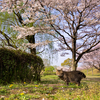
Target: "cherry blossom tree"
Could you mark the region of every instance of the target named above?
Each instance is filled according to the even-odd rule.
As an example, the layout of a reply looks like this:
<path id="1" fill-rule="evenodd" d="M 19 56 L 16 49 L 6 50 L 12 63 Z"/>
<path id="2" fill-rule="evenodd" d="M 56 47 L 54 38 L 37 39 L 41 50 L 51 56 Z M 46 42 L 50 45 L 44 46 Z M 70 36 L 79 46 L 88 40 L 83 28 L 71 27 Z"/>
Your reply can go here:
<path id="1" fill-rule="evenodd" d="M 19 48 L 24 51 L 25 50 L 28 50 L 25 48 L 24 50 L 24 47 L 22 47 L 22 43 L 23 43 L 27 42 L 28 44 L 27 40 L 23 39 L 18 39 L 20 40 L 16 39 L 16 37 L 18 33 L 15 31 L 13 29 L 10 25 L 12 24 L 10 23 L 14 24 L 17 23 L 18 19 L 17 21 L 15 16 L 13 15 L 15 14 L 8 14 L 7 12 L 4 12 L 0 13 L 0 26 L 1 24 L 0 29 L 0 43 L 1 41 L 0 46 L 3 48 L 15 49 L 16 51 L 17 47 L 19 50 Z"/>
<path id="2" fill-rule="evenodd" d="M 92 68 L 94 67 L 95 68 L 100 71 L 100 49 L 95 51 L 94 51 L 90 53 L 84 55 L 83 58 L 82 62 L 86 64 L 88 66 Z M 100 43 L 99 45 L 96 46 L 100 47 Z"/>
<path id="3" fill-rule="evenodd" d="M 29 27 L 33 26 L 37 27 L 35 23 L 34 25 L 34 22 L 24 23 L 24 17 L 22 15 L 25 10 L 26 9 L 19 9 L 16 13 L 16 9 L 12 9 L 14 10 L 11 12 L 8 11 L 8 13 L 13 13 L 11 14 L 8 14 L 8 16 L 5 16 L 2 18 L 3 26 L 11 27 L 9 26 L 13 25 L 14 28 L 16 24 L 17 27 L 18 26 L 22 26 L 25 27 L 23 26 Z M 44 35 L 38 34 L 34 34 L 32 35 L 28 35 L 22 40 L 26 40 L 30 43 L 31 43 L 35 44 L 37 40 L 38 41 L 42 41 L 46 39 L 48 39 L 48 40 L 51 39 L 52 41 L 53 36 L 52 38 L 49 34 L 49 38 L 48 38 L 48 34 L 42 34 Z M 47 46 L 42 47 L 42 50 L 41 47 L 38 46 L 37 48 L 32 48 L 28 46 L 29 50 L 30 48 L 31 53 L 35 54 L 39 54 L 43 52 L 45 49 L 46 52 L 50 51 L 49 52 L 52 50 L 53 50 L 53 43 L 49 43 L 51 44 L 47 44 L 49 45 Z M 22 48 L 24 45 L 24 49 L 27 49 L 27 45 L 26 47 L 23 42 Z M 30 20 L 31 19 L 27 16 L 26 18 Z M 7 17 L 7 20 L 5 20 L 5 17 Z M 12 18 L 15 20 L 13 21 L 12 22 Z M 21 47 L 18 47 L 19 50 Z M 23 39 L 19 39 L 20 41 Z M 50 47 L 49 49 L 48 51 L 48 47 Z M 14 17 L 14 18 L 12 16 L 13 14 Z M 49 54 L 47 55 L 50 56 Z M 5 13 L 4 11 L 3 13 Z M 7 11 L 6 14 L 7 15 Z M 11 17 L 8 17 L 9 16 Z"/>
<path id="4" fill-rule="evenodd" d="M 31 43 L 25 44 L 28 46 L 32 48 L 34 48 L 37 46 L 42 45 L 40 46 L 46 45 L 51 42 L 57 42 L 59 47 L 58 50 L 63 52 L 62 56 L 66 54 L 68 50 L 72 52 L 72 70 L 76 70 L 77 68 L 77 64 L 84 54 L 89 53 L 98 49 L 100 48 L 93 48 L 100 43 L 100 0 L 1 0 L 0 2 L 1 8 L 0 6 L 1 12 L 6 11 L 7 11 L 12 14 L 13 10 L 16 14 L 19 10 L 23 12 L 21 16 L 25 19 L 21 22 L 23 22 L 24 26 L 22 25 L 17 26 L 13 27 L 15 30 L 19 31 L 18 39 L 23 38 L 24 38 L 27 36 L 34 35 L 37 33 L 43 34 L 47 34 L 51 35 L 55 38 L 54 41 L 48 41 L 48 40 L 40 42 L 39 41 L 36 43 L 35 44 Z M 33 26 L 31 27 L 25 26 L 26 23 L 35 23 L 37 27 Z"/>

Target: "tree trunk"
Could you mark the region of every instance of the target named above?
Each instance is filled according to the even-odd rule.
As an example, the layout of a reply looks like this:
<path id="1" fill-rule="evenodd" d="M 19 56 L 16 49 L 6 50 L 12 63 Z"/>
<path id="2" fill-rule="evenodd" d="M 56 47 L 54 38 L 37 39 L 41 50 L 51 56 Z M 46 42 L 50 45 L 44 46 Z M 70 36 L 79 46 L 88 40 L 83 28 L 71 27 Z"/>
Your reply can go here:
<path id="1" fill-rule="evenodd" d="M 72 58 L 72 62 L 71 71 L 76 71 L 77 67 L 77 65 L 75 59 Z"/>
<path id="2" fill-rule="evenodd" d="M 34 79 L 36 81 L 41 81 L 40 73 L 38 73 L 38 68 L 36 66 Z M 27 36 L 27 41 L 28 39 L 29 43 L 31 43 L 35 44 L 35 35 L 31 35 L 33 36 Z M 30 48 L 31 53 L 36 55 L 36 48 L 32 48 L 34 49 Z M 32 66 L 31 65 L 31 67 L 32 67 Z"/>
<path id="3" fill-rule="evenodd" d="M 71 71 L 75 71 L 74 70 L 76 71 L 77 66 L 76 59 L 76 33 L 74 33 L 72 41 L 72 66 Z"/>
<path id="4" fill-rule="evenodd" d="M 33 36 L 27 36 L 27 41 L 28 39 L 29 43 L 31 43 L 35 44 L 35 35 L 31 35 Z M 30 48 L 31 53 L 36 55 L 36 48 L 32 48 L 34 49 Z"/>

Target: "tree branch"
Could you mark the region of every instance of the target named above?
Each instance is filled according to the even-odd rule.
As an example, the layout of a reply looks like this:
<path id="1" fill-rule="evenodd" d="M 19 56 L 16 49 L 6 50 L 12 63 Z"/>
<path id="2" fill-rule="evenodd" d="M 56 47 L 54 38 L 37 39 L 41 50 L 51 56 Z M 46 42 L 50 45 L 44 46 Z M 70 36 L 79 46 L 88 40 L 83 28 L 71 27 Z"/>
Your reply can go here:
<path id="1" fill-rule="evenodd" d="M 10 46 L 17 49 L 18 48 L 10 37 L 0 30 L 0 32 L 5 38 L 8 44 L 8 46 Z M 13 46 L 10 42 L 11 39 L 11 41 L 14 45 Z"/>

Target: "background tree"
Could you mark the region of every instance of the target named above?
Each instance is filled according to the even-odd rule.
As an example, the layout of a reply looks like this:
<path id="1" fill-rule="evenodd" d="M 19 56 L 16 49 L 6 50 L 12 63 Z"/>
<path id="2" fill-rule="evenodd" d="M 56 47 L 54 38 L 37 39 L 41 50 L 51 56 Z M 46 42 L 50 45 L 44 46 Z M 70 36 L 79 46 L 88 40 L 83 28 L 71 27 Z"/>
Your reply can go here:
<path id="1" fill-rule="evenodd" d="M 58 1 L 52 0 L 19 0 L 12 0 L 14 1 L 8 0 L 9 1 L 4 0 L 2 1 L 0 1 L 1 8 L 2 10 L 0 11 L 4 11 L 5 10 L 9 12 L 13 11 L 15 8 L 15 10 L 17 14 L 20 9 L 26 9 L 23 14 L 25 20 L 23 20 L 24 22 L 22 23 L 27 23 L 25 22 L 32 23 L 36 23 L 38 27 L 33 27 L 35 26 L 30 27 L 24 26 L 18 26 L 14 27 L 14 29 L 20 32 L 18 38 L 22 38 L 26 37 L 30 35 L 34 35 L 37 33 L 43 33 L 41 34 L 47 33 L 51 35 L 55 38 L 54 41 L 60 41 L 58 42 L 57 42 L 59 47 L 59 51 L 63 50 L 64 51 L 63 54 L 66 54 L 66 50 L 70 50 L 72 54 L 72 70 L 76 70 L 77 69 L 77 65 L 82 56 L 87 53 L 88 53 L 96 50 L 100 48 L 93 48 L 100 43 L 100 26 L 99 28 L 100 22 L 100 14 L 99 16 L 100 10 L 100 0 L 73 0 L 75 1 L 71 0 L 56 0 Z M 50 41 L 46 40 L 45 42 L 37 42 L 36 44 L 32 44 L 28 43 L 27 46 L 34 48 L 37 46 L 41 45 L 45 45 L 53 41 Z M 27 20 L 27 16 L 31 19 L 29 20 L 28 18 Z"/>
<path id="2" fill-rule="evenodd" d="M 78 71 L 79 69 L 80 71 L 85 69 L 86 71 L 87 69 L 87 74 L 86 72 L 87 76 L 90 69 L 91 70 L 92 69 L 92 74 L 93 76 L 93 68 L 91 68 L 92 67 L 85 63 L 80 62 L 82 63 L 80 67 L 78 67 Z"/>
<path id="3" fill-rule="evenodd" d="M 1 29 L 1 33 L 4 33 L 1 36 L 2 46 L 6 45 L 10 47 L 14 47 L 16 49 L 20 49 L 26 51 L 28 51 L 28 53 L 30 48 L 30 52 L 36 54 L 38 54 L 38 55 L 47 59 L 52 59 L 53 55 L 52 57 L 52 52 L 50 51 L 54 50 L 53 42 L 48 44 L 48 45 L 45 46 L 45 44 L 41 49 L 41 46 L 37 46 L 36 48 L 31 48 L 29 45 L 28 47 L 22 44 L 25 43 L 33 43 L 33 44 L 37 42 L 38 41 L 42 41 L 40 42 L 47 40 L 45 39 L 50 40 L 54 39 L 53 38 L 53 37 L 47 34 L 40 34 L 38 33 L 34 35 L 29 36 L 29 34 L 26 38 L 22 39 L 16 39 L 16 38 L 18 35 L 18 31 L 14 31 L 11 26 L 15 26 L 15 25 L 19 26 L 23 26 L 32 27 L 34 24 L 34 27 L 37 27 L 36 23 L 32 22 L 29 23 L 25 22 L 27 23 L 23 23 L 24 17 L 22 15 L 24 11 L 24 9 L 22 9 L 20 10 L 17 12 L 14 9 L 12 13 L 4 12 L 0 13 L 1 14 L 0 19 Z M 28 19 L 30 19 L 28 15 L 27 18 Z M 6 35 L 6 38 L 3 36 Z M 6 39 L 7 37 L 7 41 Z M 43 56 L 44 55 L 46 56 Z"/>
<path id="4" fill-rule="evenodd" d="M 86 65 L 91 67 L 92 69 L 93 67 L 100 71 L 100 50 L 95 50 L 97 51 L 94 51 L 90 53 L 83 56 L 82 62 L 86 64 Z M 100 44 L 97 46 L 100 47 Z"/>
<path id="5" fill-rule="evenodd" d="M 8 27 L 10 26 L 6 27 L 7 25 L 5 24 L 4 26 L 4 24 L 8 18 L 9 14 L 5 13 L 0 13 L 0 39 L 1 43 L 0 46 L 5 46 L 3 45 L 10 46 L 13 48 L 17 49 L 17 47 L 14 42 L 10 37 L 10 36 L 7 34 L 11 32 L 11 34 L 13 29 L 13 33 L 14 32 L 13 28 L 12 31 L 10 27 Z"/>
<path id="6" fill-rule="evenodd" d="M 28 10 L 25 8 L 24 10 L 23 8 L 21 9 L 16 12 L 16 8 L 14 11 L 13 9 L 13 12 L 17 18 L 19 23 L 18 26 L 21 27 L 27 27 L 31 29 L 31 27 L 35 26 L 33 27 L 37 28 L 38 26 L 37 24 L 38 20 L 37 21 L 37 22 L 31 21 L 31 19 L 32 19 L 30 15 L 28 15 L 24 17 L 23 14 L 25 11 L 25 9 Z M 37 32 L 36 33 L 35 35 L 33 31 L 33 35 L 31 30 L 31 35 L 28 35 L 24 38 L 28 40 L 29 44 L 33 44 L 37 43 L 37 41 L 43 42 L 41 41 L 50 40 L 48 39 L 52 40 L 53 37 L 49 36 L 51 35 L 46 34 L 42 34 L 42 35 Z M 36 47 L 32 47 L 29 45 L 26 46 L 30 49 L 30 50 L 32 54 L 35 54 L 43 52 L 45 50 L 45 46 L 44 48 L 40 48 L 42 47 L 38 45 L 36 49 Z M 51 43 L 49 43 L 48 46 L 50 47 L 51 45 L 51 48 L 48 48 L 51 50 L 53 48 L 53 44 Z M 39 23 L 40 25 L 45 27 L 45 24 L 47 23 Z M 18 5 L 21 7 L 21 4 Z M 29 33 L 27 34 L 30 34 L 30 30 Z M 42 17 L 41 15 L 40 18 Z M 47 49 L 47 46 L 46 47 Z"/>
<path id="7" fill-rule="evenodd" d="M 65 60 L 64 61 L 62 64 L 61 62 L 61 66 L 64 66 L 69 68 L 70 69 L 71 69 L 72 61 L 73 60 L 69 58 Z"/>
<path id="8" fill-rule="evenodd" d="M 43 62 L 45 67 L 50 66 L 50 60 L 46 59 L 43 59 Z"/>
<path id="9" fill-rule="evenodd" d="M 18 34 L 18 32 L 12 29 L 14 28 L 11 27 L 12 23 L 14 26 L 16 24 L 18 20 L 16 18 L 14 14 L 9 14 L 6 12 L 2 12 L 4 13 L 0 13 L 0 26 L 1 24 L 0 29 L 0 37 L 1 45 L 0 43 L 1 47 L 4 47 L 16 49 L 20 49 L 24 51 L 25 49 L 25 51 L 28 49 L 24 48 L 25 47 L 21 44 L 25 43 L 27 43 L 29 42 L 25 39 L 21 39 L 17 40 L 17 38 L 16 38 Z"/>

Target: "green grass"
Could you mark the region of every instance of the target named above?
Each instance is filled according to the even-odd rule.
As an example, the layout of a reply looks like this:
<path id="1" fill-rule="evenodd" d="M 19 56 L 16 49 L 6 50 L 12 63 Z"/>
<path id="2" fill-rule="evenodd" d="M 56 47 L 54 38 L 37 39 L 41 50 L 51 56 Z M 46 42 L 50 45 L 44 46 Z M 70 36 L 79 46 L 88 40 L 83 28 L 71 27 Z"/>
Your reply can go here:
<path id="1" fill-rule="evenodd" d="M 42 80 L 39 84 L 39 82 L 26 83 L 27 82 L 21 83 L 14 83 L 6 85 L 0 85 L 0 100 L 100 100 L 99 98 L 100 96 L 100 76 L 87 76 L 87 78 L 82 80 L 80 86 L 78 86 L 74 84 L 70 84 L 69 86 L 66 86 L 65 82 L 64 82 L 61 80 L 55 75 L 49 75 L 45 76 L 42 76 L 41 79 Z"/>

